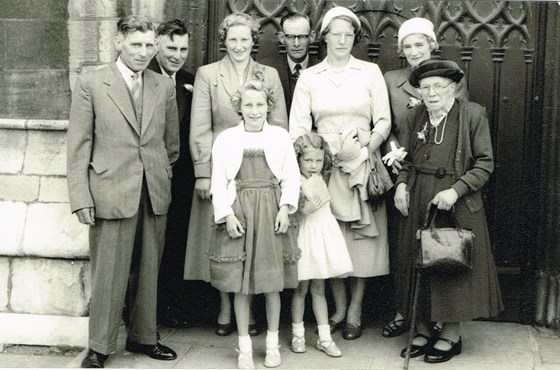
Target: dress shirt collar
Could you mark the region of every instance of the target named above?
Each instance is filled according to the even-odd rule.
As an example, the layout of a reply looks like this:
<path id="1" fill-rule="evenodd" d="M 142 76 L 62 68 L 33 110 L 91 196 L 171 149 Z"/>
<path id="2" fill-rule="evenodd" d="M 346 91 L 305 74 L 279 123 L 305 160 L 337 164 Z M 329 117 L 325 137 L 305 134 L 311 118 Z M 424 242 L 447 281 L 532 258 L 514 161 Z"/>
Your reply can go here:
<path id="1" fill-rule="evenodd" d="M 300 64 L 301 68 L 301 70 L 303 70 L 307 68 L 309 61 L 309 55 L 307 55 L 305 59 L 302 62 L 298 63 L 294 62 L 289 56 L 287 56 L 287 60 L 290 71 L 293 74 L 295 72 L 295 68 L 296 64 Z"/>
<path id="2" fill-rule="evenodd" d="M 130 83 L 132 82 L 132 78 L 135 72 L 130 69 L 121 61 L 120 57 L 116 60 L 116 64 L 117 68 L 123 77 L 123 78 L 129 87 L 130 87 Z M 141 71 L 140 73 L 139 71 L 140 77 L 140 81 L 142 81 L 142 77 L 143 71 Z"/>

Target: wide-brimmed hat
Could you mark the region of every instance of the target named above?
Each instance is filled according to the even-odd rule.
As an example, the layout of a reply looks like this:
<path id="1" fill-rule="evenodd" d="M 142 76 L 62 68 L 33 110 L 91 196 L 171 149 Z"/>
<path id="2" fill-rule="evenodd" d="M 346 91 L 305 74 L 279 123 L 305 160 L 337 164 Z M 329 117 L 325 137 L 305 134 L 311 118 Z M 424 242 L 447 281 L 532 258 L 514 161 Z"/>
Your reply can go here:
<path id="1" fill-rule="evenodd" d="M 412 71 L 409 77 L 409 83 L 414 87 L 418 88 L 421 80 L 427 77 L 438 76 L 448 78 L 457 83 L 464 77 L 464 73 L 454 61 L 433 58 L 423 61 L 416 67 Z"/>
<path id="2" fill-rule="evenodd" d="M 434 26 L 432 22 L 425 18 L 418 17 L 409 19 L 402 23 L 398 31 L 398 46 L 401 50 L 403 39 L 412 34 L 422 34 L 427 36 L 433 40 L 433 41 L 437 42 L 436 36 L 434 30 Z"/>
<path id="3" fill-rule="evenodd" d="M 357 24 L 359 30 L 361 27 L 361 23 L 359 19 L 352 11 L 344 7 L 338 6 L 333 8 L 326 12 L 323 18 L 319 34 L 322 34 L 323 32 L 334 18 L 342 16 L 347 16 L 354 20 Z"/>

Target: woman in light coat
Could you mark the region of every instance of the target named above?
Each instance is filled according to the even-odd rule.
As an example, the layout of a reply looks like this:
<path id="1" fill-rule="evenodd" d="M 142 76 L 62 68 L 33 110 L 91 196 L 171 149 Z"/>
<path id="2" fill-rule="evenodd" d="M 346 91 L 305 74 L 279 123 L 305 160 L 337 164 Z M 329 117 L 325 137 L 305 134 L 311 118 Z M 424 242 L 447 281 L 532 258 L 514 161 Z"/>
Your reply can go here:
<path id="1" fill-rule="evenodd" d="M 294 94 L 290 116 L 290 136 L 294 139 L 311 131 L 313 122 L 317 129 L 317 133 L 326 140 L 334 157 L 334 164 L 328 186 L 332 201 L 332 210 L 340 225 L 355 269 L 349 279 L 330 279 L 337 311 L 329 319 L 332 332 L 344 326 L 343 335 L 345 339 L 357 339 L 362 335 L 361 317 L 366 278 L 388 274 L 389 268 L 385 202 L 379 202 L 374 210 L 360 192 L 364 186 L 353 186 L 354 176 L 347 170 L 369 165 L 369 155 L 377 151 L 390 133 L 390 109 L 386 87 L 379 67 L 375 64 L 356 59 L 350 55 L 353 45 L 359 40 L 361 24 L 357 16 L 345 7 L 334 7 L 325 14 L 322 23 L 320 33 L 327 46 L 327 56 L 321 63 L 305 70 L 299 78 Z M 350 279 L 351 291 L 351 302 L 347 304 L 345 283 Z M 365 183 L 362 178 L 361 185 Z"/>
<path id="2" fill-rule="evenodd" d="M 256 22 L 251 16 L 241 13 L 234 13 L 226 17 L 220 26 L 219 33 L 220 41 L 225 45 L 227 54 L 222 60 L 199 68 L 196 74 L 191 112 L 190 137 L 189 141 L 196 178 L 188 234 L 184 276 L 186 280 L 202 280 L 210 283 L 210 269 L 206 253 L 210 239 L 213 216 L 210 188 L 212 146 L 217 135 L 226 129 L 239 125 L 239 115 L 231 104 L 231 98 L 247 80 L 255 74 L 255 70 L 261 70 L 265 81 L 274 94 L 278 102 L 268 116 L 268 123 L 287 129 L 287 115 L 282 86 L 277 71 L 273 68 L 262 65 L 254 61 L 250 55 L 253 46 L 257 40 L 258 26 Z M 233 327 L 231 317 L 231 302 L 227 293 L 221 293 L 221 302 L 220 313 L 217 320 L 216 334 L 221 336 L 231 334 Z M 253 324 L 250 330 L 252 334 L 256 334 L 256 328 Z"/>

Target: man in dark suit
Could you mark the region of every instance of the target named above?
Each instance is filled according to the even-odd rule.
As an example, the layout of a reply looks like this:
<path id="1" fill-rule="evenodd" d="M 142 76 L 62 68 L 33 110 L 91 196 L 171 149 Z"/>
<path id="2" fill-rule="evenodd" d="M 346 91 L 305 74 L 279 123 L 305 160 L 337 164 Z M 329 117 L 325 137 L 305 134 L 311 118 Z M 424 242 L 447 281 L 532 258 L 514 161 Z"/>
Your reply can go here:
<path id="1" fill-rule="evenodd" d="M 142 353 L 159 360 L 174 360 L 177 356 L 173 350 L 157 342 L 157 299 L 158 267 L 163 249 L 168 208 L 171 201 L 172 166 L 179 156 L 179 129 L 174 86 L 169 79 L 146 69 L 156 49 L 155 28 L 147 18 L 139 16 L 128 16 L 118 21 L 115 47 L 120 54 L 117 60 L 105 68 L 85 74 L 78 79 L 73 91 L 67 142 L 67 175 L 71 209 L 81 223 L 89 225 L 91 273 L 91 294 L 89 328 L 89 350 L 81 365 L 85 367 L 103 367 L 108 355 L 116 350 L 118 333 L 130 274 L 138 280 L 129 293 L 129 316 L 126 351 Z"/>
<path id="2" fill-rule="evenodd" d="M 271 66 L 277 69 L 283 86 L 287 109 L 289 115 L 294 89 L 301 72 L 308 67 L 313 65 L 317 62 L 314 57 L 309 55 L 309 45 L 315 41 L 315 32 L 311 30 L 312 26 L 311 21 L 307 15 L 297 12 L 290 12 L 283 17 L 280 22 L 281 29 L 278 33 L 278 37 L 281 44 L 285 45 L 286 51 L 286 58 L 281 58 L 275 57 L 262 60 L 262 64 Z"/>
<path id="3" fill-rule="evenodd" d="M 192 284 L 183 280 L 183 275 L 187 234 L 195 179 L 193 165 L 189 148 L 190 118 L 194 75 L 182 69 L 188 56 L 189 46 L 189 35 L 186 23 L 178 19 L 161 23 L 157 30 L 158 52 L 149 64 L 148 68 L 173 80 L 176 88 L 176 97 L 180 126 L 180 156 L 174 167 L 174 175 L 172 181 L 172 202 L 169 209 L 167 223 L 165 247 L 160 268 L 159 284 L 158 311 L 159 322 L 169 327 L 184 328 L 192 326 L 190 301 L 195 299 L 190 295 L 194 294 Z"/>

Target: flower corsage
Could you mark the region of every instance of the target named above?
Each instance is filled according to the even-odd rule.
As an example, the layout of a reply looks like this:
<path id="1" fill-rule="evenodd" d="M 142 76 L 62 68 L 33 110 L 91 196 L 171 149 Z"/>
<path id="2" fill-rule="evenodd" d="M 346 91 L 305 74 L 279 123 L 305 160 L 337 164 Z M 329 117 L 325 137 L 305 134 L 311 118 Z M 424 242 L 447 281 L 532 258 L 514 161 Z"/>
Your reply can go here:
<path id="1" fill-rule="evenodd" d="M 191 84 L 185 84 L 184 83 L 183 88 L 189 92 L 191 92 L 192 94 L 193 90 L 193 85 Z"/>
<path id="2" fill-rule="evenodd" d="M 418 132 L 417 131 L 417 135 L 418 139 L 424 143 L 428 142 L 427 141 L 427 131 L 428 133 L 427 125 L 428 123 L 426 122 L 422 130 Z"/>
<path id="3" fill-rule="evenodd" d="M 410 97 L 410 99 L 407 105 L 407 108 L 410 109 L 422 103 L 422 101 L 416 98 L 412 97 Z"/>

